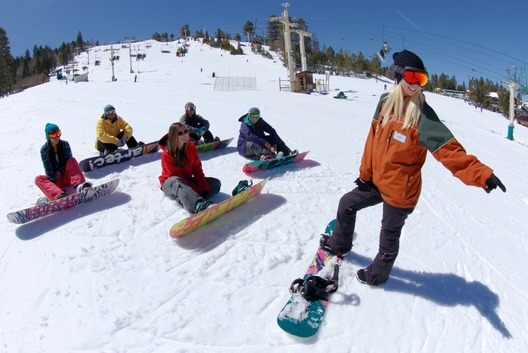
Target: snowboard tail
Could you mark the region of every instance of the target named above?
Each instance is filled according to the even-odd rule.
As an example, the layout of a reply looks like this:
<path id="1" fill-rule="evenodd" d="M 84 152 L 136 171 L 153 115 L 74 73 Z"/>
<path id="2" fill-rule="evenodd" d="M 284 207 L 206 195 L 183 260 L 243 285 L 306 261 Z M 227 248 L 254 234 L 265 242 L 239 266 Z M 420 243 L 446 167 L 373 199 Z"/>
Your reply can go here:
<path id="1" fill-rule="evenodd" d="M 173 225 L 170 230 L 170 236 L 173 238 L 180 238 L 198 229 L 211 222 L 235 208 L 254 198 L 259 195 L 269 179 L 268 177 L 262 181 L 231 197 L 197 214 L 191 216 Z"/>
<path id="2" fill-rule="evenodd" d="M 324 299 L 307 300 L 298 291 L 293 293 L 289 300 L 279 313 L 277 320 L 279 327 L 288 333 L 300 337 L 309 337 L 315 335 L 318 331 L 323 319 L 330 298 L 330 294 Z M 303 278 L 304 282 L 313 276 L 317 276 L 324 280 L 328 281 L 337 280 L 338 267 L 342 262 L 342 258 L 336 256 L 319 247 Z M 332 235 L 335 224 L 335 219 L 326 226 L 325 234 Z"/>
<path id="3" fill-rule="evenodd" d="M 112 181 L 86 189 L 78 193 L 72 194 L 60 199 L 30 207 L 29 208 L 13 212 L 8 214 L 7 217 L 10 222 L 17 224 L 22 224 L 45 217 L 63 210 L 77 206 L 82 204 L 108 195 L 115 191 L 119 183 L 119 179 L 114 179 Z"/>

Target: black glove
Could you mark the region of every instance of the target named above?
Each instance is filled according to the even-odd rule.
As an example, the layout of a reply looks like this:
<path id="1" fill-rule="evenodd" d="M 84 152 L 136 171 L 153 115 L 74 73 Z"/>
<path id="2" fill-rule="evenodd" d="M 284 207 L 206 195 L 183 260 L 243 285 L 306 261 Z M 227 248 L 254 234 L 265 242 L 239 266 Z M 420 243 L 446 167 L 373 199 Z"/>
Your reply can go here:
<path id="1" fill-rule="evenodd" d="M 489 193 L 493 190 L 496 189 L 497 185 L 503 192 L 506 192 L 506 188 L 498 178 L 492 173 L 491 177 L 486 181 L 486 192 Z"/>
<path id="2" fill-rule="evenodd" d="M 371 191 L 371 187 L 368 182 L 362 179 L 358 178 L 355 180 L 355 184 L 356 182 L 358 188 L 362 191 L 367 192 Z"/>

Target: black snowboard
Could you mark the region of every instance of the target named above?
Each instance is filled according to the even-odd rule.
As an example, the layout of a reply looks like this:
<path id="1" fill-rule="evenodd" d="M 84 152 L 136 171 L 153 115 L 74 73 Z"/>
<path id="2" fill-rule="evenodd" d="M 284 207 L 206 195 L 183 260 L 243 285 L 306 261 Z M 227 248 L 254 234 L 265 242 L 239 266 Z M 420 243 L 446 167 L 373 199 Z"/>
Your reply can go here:
<path id="1" fill-rule="evenodd" d="M 159 150 L 158 141 L 156 141 L 143 145 L 124 150 L 118 150 L 110 154 L 88 158 L 83 160 L 79 162 L 80 169 L 84 172 L 89 172 L 99 168 L 102 168 L 106 166 L 121 163 L 129 160 L 133 158 L 141 156 L 145 154 L 157 152 Z"/>

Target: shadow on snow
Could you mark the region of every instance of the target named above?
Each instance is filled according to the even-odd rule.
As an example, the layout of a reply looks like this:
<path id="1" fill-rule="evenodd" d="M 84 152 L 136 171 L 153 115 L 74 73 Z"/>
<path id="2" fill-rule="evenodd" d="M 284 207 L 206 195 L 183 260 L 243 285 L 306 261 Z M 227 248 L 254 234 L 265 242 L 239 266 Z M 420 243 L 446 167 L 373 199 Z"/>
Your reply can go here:
<path id="1" fill-rule="evenodd" d="M 181 238 L 173 240 L 175 244 L 187 250 L 194 250 L 205 253 L 215 248 L 226 240 L 230 236 L 238 233 L 254 223 L 259 219 L 286 203 L 286 199 L 281 196 L 270 194 L 260 194 L 260 195 L 220 217 L 212 222 Z"/>
<path id="2" fill-rule="evenodd" d="M 388 281 L 379 287 L 383 290 L 410 294 L 416 296 L 429 300 L 439 305 L 453 307 L 458 305 L 467 306 L 474 306 L 484 318 L 486 318 L 494 328 L 500 332 L 506 338 L 512 338 L 512 336 L 496 312 L 500 304 L 499 297 L 484 284 L 477 281 L 468 281 L 462 277 L 448 273 L 433 273 L 403 270 L 394 266 Z M 352 252 L 345 257 L 345 261 L 357 264 L 363 268 L 369 266 L 373 260 Z"/>
<path id="3" fill-rule="evenodd" d="M 18 238 L 22 240 L 30 240 L 56 229 L 66 224 L 91 214 L 94 214 L 103 210 L 107 210 L 128 203 L 131 199 L 130 195 L 117 191 L 99 200 L 94 200 L 85 204 L 82 204 L 75 207 L 58 212 L 40 219 L 35 220 L 20 226 L 16 229 L 15 233 Z"/>

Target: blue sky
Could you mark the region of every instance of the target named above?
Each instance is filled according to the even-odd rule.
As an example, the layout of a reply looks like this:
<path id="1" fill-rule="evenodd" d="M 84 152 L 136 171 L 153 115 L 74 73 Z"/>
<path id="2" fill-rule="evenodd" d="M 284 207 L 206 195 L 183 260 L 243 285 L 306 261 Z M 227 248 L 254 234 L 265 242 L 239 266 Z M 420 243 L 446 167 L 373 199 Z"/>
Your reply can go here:
<path id="1" fill-rule="evenodd" d="M 528 47 L 525 43 L 527 31 L 528 0 L 489 1 L 461 0 L 457 1 L 445 0 L 439 8 L 438 2 L 426 1 L 343 1 L 335 4 L 322 1 L 303 0 L 290 0 L 288 9 L 291 16 L 304 19 L 309 25 L 308 31 L 316 35 L 321 45 L 332 46 L 336 51 L 341 48 L 356 53 L 360 51 L 367 56 L 380 49 L 385 38 L 394 51 L 407 49 L 419 54 L 430 73 L 455 75 L 458 83 L 468 82 L 468 75 L 487 78 L 496 83 L 507 78 L 507 69 L 514 71 L 514 65 L 520 67 L 517 71 L 519 76 L 528 61 Z M 62 42 L 74 41 L 79 30 L 85 40 L 93 39 L 102 44 L 121 41 L 128 37 L 135 36 L 141 39 L 148 39 L 156 32 L 178 35 L 178 28 L 188 23 L 193 35 L 197 29 L 207 29 L 211 35 L 218 28 L 233 35 L 238 32 L 242 35 L 242 27 L 247 20 L 256 21 L 257 27 L 265 32 L 268 19 L 271 14 L 280 15 L 285 10 L 280 1 L 241 2 L 232 0 L 216 1 L 166 1 L 160 0 L 138 1 L 92 0 L 88 1 L 44 0 L 0 0 L 0 26 L 6 30 L 11 46 L 11 53 L 16 56 L 23 55 L 26 49 L 32 51 L 33 45 L 48 45 L 56 49 Z M 393 62 L 389 59 L 385 65 L 389 65 Z"/>

